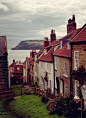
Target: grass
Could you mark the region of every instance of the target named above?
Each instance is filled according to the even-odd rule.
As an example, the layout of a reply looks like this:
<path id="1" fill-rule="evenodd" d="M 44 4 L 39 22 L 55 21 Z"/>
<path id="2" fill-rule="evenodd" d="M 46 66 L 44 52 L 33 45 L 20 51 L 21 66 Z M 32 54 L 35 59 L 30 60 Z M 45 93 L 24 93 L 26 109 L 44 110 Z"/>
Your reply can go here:
<path id="1" fill-rule="evenodd" d="M 45 104 L 41 102 L 41 97 L 39 97 L 35 95 L 31 94 L 32 95 L 25 95 L 17 99 L 12 101 L 9 105 L 10 109 L 11 109 L 12 113 L 15 113 L 18 117 L 25 118 L 29 118 L 27 117 L 32 118 L 60 118 L 60 117 L 56 115 L 58 114 L 50 115 L 48 113 L 48 111 Z"/>
<path id="2" fill-rule="evenodd" d="M 13 86 L 13 90 L 15 94 L 15 96 L 21 95 L 21 88 L 22 89 L 25 87 L 14 85 Z M 27 90 L 22 90 L 24 92 L 29 91 Z"/>
<path id="3" fill-rule="evenodd" d="M 0 118 L 17 118 L 10 113 L 5 110 L 5 106 L 3 106 L 3 105 L 6 100 L 7 99 L 4 99 L 0 100 Z"/>

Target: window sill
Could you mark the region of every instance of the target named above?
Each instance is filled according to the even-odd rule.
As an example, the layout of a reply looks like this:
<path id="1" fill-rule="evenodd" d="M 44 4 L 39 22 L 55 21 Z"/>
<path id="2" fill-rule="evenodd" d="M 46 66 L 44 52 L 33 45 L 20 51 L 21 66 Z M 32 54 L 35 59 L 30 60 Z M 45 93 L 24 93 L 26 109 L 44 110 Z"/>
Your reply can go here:
<path id="1" fill-rule="evenodd" d="M 63 75 L 63 76 L 68 78 L 68 75 L 64 74 Z"/>
<path id="2" fill-rule="evenodd" d="M 79 97 L 77 96 L 75 96 L 74 99 L 79 99 Z"/>

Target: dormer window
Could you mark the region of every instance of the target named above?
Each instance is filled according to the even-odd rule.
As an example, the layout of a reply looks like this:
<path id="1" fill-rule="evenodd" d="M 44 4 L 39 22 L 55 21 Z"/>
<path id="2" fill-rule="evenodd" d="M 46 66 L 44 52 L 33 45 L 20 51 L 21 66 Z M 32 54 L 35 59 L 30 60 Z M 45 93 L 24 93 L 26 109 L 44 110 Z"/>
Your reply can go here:
<path id="1" fill-rule="evenodd" d="M 70 49 L 70 45 L 68 41 L 67 44 L 67 49 Z"/>
<path id="2" fill-rule="evenodd" d="M 47 52 L 47 49 L 44 49 L 44 54 L 48 53 Z"/>
<path id="3" fill-rule="evenodd" d="M 60 42 L 60 49 L 62 49 L 62 39 Z"/>

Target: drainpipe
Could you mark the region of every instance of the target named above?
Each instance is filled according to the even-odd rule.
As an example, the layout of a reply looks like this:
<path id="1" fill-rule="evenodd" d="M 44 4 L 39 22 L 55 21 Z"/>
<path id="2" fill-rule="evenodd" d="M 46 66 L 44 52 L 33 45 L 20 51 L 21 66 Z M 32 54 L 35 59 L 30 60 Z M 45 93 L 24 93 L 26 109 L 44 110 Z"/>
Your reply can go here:
<path id="1" fill-rule="evenodd" d="M 53 60 L 53 64 L 54 76 L 54 97 L 55 95 L 55 68 L 54 57 L 53 53 L 51 53 L 51 56 Z"/>
<path id="2" fill-rule="evenodd" d="M 70 96 L 74 94 L 73 93 L 72 86 L 73 88 L 72 83 L 72 78 L 71 74 L 72 70 L 72 43 L 71 45 L 71 59 L 70 63 L 71 61 L 71 65 L 70 78 Z"/>

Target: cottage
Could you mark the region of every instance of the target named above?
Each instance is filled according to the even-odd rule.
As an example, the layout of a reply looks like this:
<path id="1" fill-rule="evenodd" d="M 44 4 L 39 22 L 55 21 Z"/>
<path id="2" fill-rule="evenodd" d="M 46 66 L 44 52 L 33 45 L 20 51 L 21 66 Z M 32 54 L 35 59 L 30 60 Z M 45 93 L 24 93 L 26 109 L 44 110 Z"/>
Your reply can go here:
<path id="1" fill-rule="evenodd" d="M 86 71 L 86 23 L 82 28 L 78 29 L 80 31 L 78 31 L 76 36 L 72 38 L 71 42 L 70 40 L 71 50 L 71 71 L 75 72 L 73 71 L 77 72 L 77 69 L 79 69 L 78 73 L 80 71 L 82 71 L 84 73 L 84 74 L 81 75 L 80 75 L 77 73 L 77 77 L 75 77 L 73 76 L 71 84 L 74 86 L 72 86 L 73 88 L 72 92 L 73 96 L 74 99 L 78 99 L 82 97 L 82 96 L 84 97 L 82 94 L 81 90 L 81 86 L 86 85 L 86 78 L 85 80 L 86 76 L 86 75 L 84 75 L 85 73 Z M 81 70 L 82 69 L 84 70 Z M 85 96 L 85 93 L 84 94 Z M 86 96 L 85 97 L 86 99 Z"/>
<path id="2" fill-rule="evenodd" d="M 40 82 L 39 80 L 40 87 L 42 90 L 46 90 L 50 89 L 52 94 L 54 94 L 54 73 L 53 62 L 53 58 L 51 54 L 55 51 L 57 50 L 55 49 L 57 49 L 59 45 L 59 41 L 55 39 L 57 38 L 56 37 L 55 30 L 51 30 L 51 34 L 50 35 L 51 39 L 51 43 L 49 46 L 49 42 L 47 37 L 45 37 L 44 42 L 44 51 L 42 55 L 39 60 L 39 74 Z"/>

